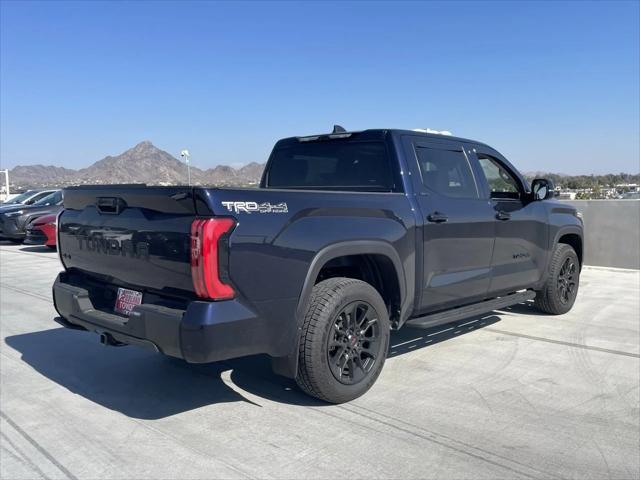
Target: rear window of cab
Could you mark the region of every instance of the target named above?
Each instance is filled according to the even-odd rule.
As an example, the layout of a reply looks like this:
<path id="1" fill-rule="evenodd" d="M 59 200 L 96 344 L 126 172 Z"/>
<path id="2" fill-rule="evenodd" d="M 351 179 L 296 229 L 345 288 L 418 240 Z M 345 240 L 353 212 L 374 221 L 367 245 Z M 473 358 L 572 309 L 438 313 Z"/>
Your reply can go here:
<path id="1" fill-rule="evenodd" d="M 294 189 L 303 189 L 390 192 L 394 190 L 394 181 L 385 143 L 381 141 L 362 141 L 358 142 L 339 140 L 326 141 L 291 144 L 276 148 L 272 154 L 266 179 L 265 188 Z"/>

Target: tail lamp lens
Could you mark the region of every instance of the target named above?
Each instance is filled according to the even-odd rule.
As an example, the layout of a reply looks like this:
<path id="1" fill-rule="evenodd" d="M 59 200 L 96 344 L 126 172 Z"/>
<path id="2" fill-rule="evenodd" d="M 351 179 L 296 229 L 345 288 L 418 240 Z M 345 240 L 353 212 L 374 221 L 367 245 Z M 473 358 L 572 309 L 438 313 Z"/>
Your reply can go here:
<path id="1" fill-rule="evenodd" d="M 191 270 L 194 289 L 198 297 L 216 300 L 232 299 L 235 294 L 233 288 L 221 279 L 220 263 L 221 250 L 226 251 L 223 244 L 227 233 L 231 231 L 235 224 L 234 220 L 230 218 L 211 218 L 194 220 L 191 226 Z"/>

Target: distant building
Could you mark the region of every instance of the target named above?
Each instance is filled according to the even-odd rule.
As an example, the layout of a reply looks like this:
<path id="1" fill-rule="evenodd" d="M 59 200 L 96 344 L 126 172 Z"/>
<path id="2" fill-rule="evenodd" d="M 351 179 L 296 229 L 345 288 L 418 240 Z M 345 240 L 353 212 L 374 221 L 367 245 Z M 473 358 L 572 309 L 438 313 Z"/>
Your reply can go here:
<path id="1" fill-rule="evenodd" d="M 557 198 L 561 200 L 575 200 L 577 192 L 573 191 L 565 190 L 567 191 L 561 191 L 557 194 Z"/>
<path id="2" fill-rule="evenodd" d="M 640 200 L 640 193 L 639 191 L 635 191 L 633 192 L 629 192 L 625 193 L 620 197 L 621 199 Z"/>
<path id="3" fill-rule="evenodd" d="M 626 192 L 637 192 L 639 191 L 638 186 L 638 184 L 634 183 L 624 183 L 622 184 L 617 184 L 616 183 L 615 188 L 619 190 L 623 190 Z"/>

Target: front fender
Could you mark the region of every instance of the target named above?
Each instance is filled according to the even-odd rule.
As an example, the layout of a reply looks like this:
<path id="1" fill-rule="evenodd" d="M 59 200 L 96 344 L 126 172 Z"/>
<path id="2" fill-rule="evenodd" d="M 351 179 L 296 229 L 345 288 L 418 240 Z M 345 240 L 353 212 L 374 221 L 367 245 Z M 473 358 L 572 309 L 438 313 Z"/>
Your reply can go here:
<path id="1" fill-rule="evenodd" d="M 547 203 L 550 231 L 549 238 L 547 267 L 546 271 L 548 271 L 551 259 L 551 254 L 561 238 L 566 235 L 571 234 L 578 236 L 580 240 L 582 250 L 581 255 L 581 263 L 583 263 L 585 254 L 584 249 L 584 227 L 582 221 L 577 215 L 577 209 L 571 205 L 562 203 L 557 201 L 552 201 Z"/>
<path id="2" fill-rule="evenodd" d="M 561 227 L 556 231 L 551 246 L 552 250 L 558 244 L 560 239 L 564 236 L 569 234 L 573 234 L 578 236 L 580 240 L 580 251 L 575 253 L 579 254 L 578 255 L 580 260 L 580 267 L 582 267 L 584 263 L 585 254 L 584 245 L 583 230 L 581 226 L 570 225 L 572 226 L 567 226 Z"/>

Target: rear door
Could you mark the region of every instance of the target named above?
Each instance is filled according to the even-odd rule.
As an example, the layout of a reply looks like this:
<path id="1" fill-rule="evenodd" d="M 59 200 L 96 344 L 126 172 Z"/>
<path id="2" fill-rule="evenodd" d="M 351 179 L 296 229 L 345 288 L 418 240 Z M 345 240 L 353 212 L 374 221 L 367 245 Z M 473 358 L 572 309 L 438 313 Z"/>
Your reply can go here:
<path id="1" fill-rule="evenodd" d="M 548 235 L 548 225 L 546 211 L 542 203 L 530 201 L 525 182 L 513 167 L 497 152 L 483 145 L 476 145 L 471 154 L 478 166 L 480 183 L 484 198 L 489 200 L 492 208 L 496 226 L 496 238 L 492 261 L 492 278 L 489 290 L 490 295 L 506 293 L 531 286 L 540 279 L 543 273 L 546 260 L 546 246 Z"/>
<path id="2" fill-rule="evenodd" d="M 416 161 L 418 175 L 412 175 L 414 187 L 423 222 L 422 231 L 423 253 L 423 277 L 420 309 L 423 313 L 484 299 L 489 287 L 495 224 L 492 209 L 486 199 L 481 199 L 481 192 L 463 144 L 452 140 L 429 140 L 422 137 L 405 137 L 405 147 L 411 161 Z"/>

